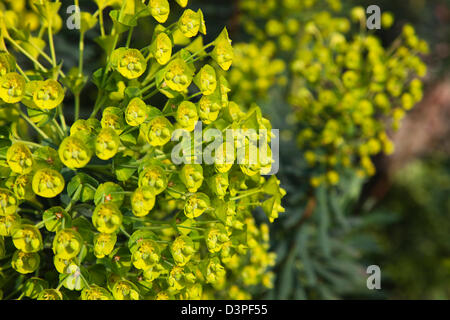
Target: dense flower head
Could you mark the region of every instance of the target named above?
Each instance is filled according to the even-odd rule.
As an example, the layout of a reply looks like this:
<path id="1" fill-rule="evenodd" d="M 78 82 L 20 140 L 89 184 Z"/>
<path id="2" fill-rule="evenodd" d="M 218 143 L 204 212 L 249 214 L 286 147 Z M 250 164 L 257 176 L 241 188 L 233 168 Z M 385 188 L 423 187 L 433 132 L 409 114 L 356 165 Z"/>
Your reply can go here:
<path id="1" fill-rule="evenodd" d="M 266 212 L 268 221 L 273 221 L 283 209 L 280 202 L 285 193 L 274 176 L 262 176 L 260 156 L 257 165 L 237 162 L 237 151 L 243 146 L 233 139 L 220 142 L 220 147 L 202 162 L 206 150 L 197 151 L 197 139 L 211 127 L 222 133 L 228 128 L 239 130 L 271 129 L 270 123 L 256 105 L 249 109 L 232 99 L 232 92 L 238 85 L 226 76 L 236 59 L 228 32 L 224 28 L 210 44 L 202 43 L 206 28 L 202 10 L 183 9 L 177 21 L 168 20 L 174 2 L 184 9 L 188 4 L 188 0 L 96 1 L 99 12 L 81 12 L 80 44 L 88 30 L 98 28 L 100 36 L 94 40 L 104 52 L 105 62 L 91 75 L 87 75 L 82 63 L 68 71 L 54 51 L 53 38 L 64 24 L 59 12 L 61 2 L 45 0 L 14 9 L 16 1 L 0 2 L 2 13 L 0 19 L 0 124 L 10 129 L 10 135 L 3 137 L 0 159 L 0 264 L 7 263 L 13 268 L 0 268 L 18 288 L 7 289 L 32 299 L 57 300 L 78 298 L 85 300 L 189 299 L 250 297 L 251 285 L 271 286 L 266 274 L 273 265 L 274 256 L 269 251 L 268 230 L 256 224 L 253 212 L 258 206 Z M 173 155 L 179 146 L 173 138 L 178 128 L 192 140 L 192 154 L 182 154 L 184 162 L 178 163 Z M 154 25 L 153 34 L 146 37 L 144 48 L 135 48 L 136 27 L 144 20 Z M 92 96 L 82 96 L 88 81 L 97 87 L 98 95 L 80 113 L 80 105 Z M 241 272 L 247 265 L 254 281 L 247 285 Z M 104 10 L 108 10 L 111 20 L 104 24 L 97 20 Z M 27 36 L 15 32 L 26 27 L 23 20 L 29 20 Z M 270 77 L 283 68 L 278 61 L 273 66 Z M 260 149 L 271 141 L 257 136 Z M 14 54 L 16 49 L 24 55 L 16 62 Z M 80 117 L 85 110 L 91 110 L 89 117 Z M 22 65 L 22 58 L 30 59 L 31 63 Z M 410 96 L 402 99 L 408 106 Z"/>

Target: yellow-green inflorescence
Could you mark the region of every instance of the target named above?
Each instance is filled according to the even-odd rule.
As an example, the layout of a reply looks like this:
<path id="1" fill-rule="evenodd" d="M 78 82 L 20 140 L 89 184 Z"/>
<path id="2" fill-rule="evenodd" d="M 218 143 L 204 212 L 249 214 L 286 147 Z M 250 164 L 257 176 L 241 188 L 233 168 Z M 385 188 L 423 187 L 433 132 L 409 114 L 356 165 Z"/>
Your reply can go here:
<path id="1" fill-rule="evenodd" d="M 275 255 L 269 252 L 268 222 L 274 221 L 283 210 L 280 202 L 285 193 L 276 177 L 262 175 L 270 164 L 259 156 L 256 164 L 237 163 L 225 150 L 236 149 L 237 145 L 231 140 L 224 141 L 214 156 L 218 163 L 175 163 L 170 156 L 178 142 L 171 139 L 175 130 L 182 129 L 193 138 L 198 124 L 223 131 L 227 128 L 240 129 L 271 130 L 270 122 L 263 117 L 258 106 L 248 109 L 229 99 L 236 82 L 227 80 L 226 75 L 236 58 L 227 30 L 223 30 L 212 43 L 203 44 L 206 27 L 202 11 L 187 9 L 188 0 L 109 1 L 95 0 L 96 13 L 81 12 L 80 33 L 80 65 L 66 72 L 54 50 L 54 39 L 64 24 L 58 12 L 63 12 L 60 1 L 1 1 L 0 7 L 0 122 L 2 127 L 0 153 L 0 279 L 7 277 L 17 281 L 0 281 L 0 290 L 38 300 L 85 299 L 208 299 L 221 298 L 248 299 L 254 286 L 272 287 L 270 267 L 275 263 Z M 107 57 L 104 63 L 90 78 L 83 73 L 83 34 L 97 27 L 100 35 L 96 40 Z M 89 78 L 98 87 L 98 96 L 91 102 L 89 118 L 80 119 L 80 93 Z M 141 22 L 152 23 L 154 32 L 143 49 L 132 47 Z M 168 24 L 170 9 L 178 5 L 183 12 L 177 21 Z M 252 213 L 258 206 L 267 214 L 267 222 L 257 223 Z M 15 54 L 29 60 L 30 64 L 18 65 Z M 74 101 L 74 112 L 66 112 L 70 101 Z M 278 61 L 269 76 L 283 67 Z M 105 23 L 107 9 L 111 22 Z M 201 151 L 191 159 L 201 158 Z M 27 33 L 16 32 L 27 27 Z M 7 287 L 14 282 L 18 287 Z M 248 141 L 242 147 L 249 148 Z"/>
<path id="2" fill-rule="evenodd" d="M 252 36 L 253 42 L 238 44 L 241 61 L 229 74 L 230 83 L 247 92 L 251 90 L 267 96 L 268 89 L 278 84 L 285 85 L 289 93 L 286 98 L 293 110 L 286 120 L 296 129 L 289 129 L 281 134 L 288 139 L 296 134 L 297 144 L 310 168 L 309 172 L 310 184 L 314 187 L 324 184 L 335 185 L 339 183 L 341 174 L 350 168 L 362 177 L 373 176 L 376 170 L 371 157 L 380 153 L 391 154 L 395 148 L 388 134 L 398 129 L 405 114 L 422 99 L 422 79 L 426 73 L 426 66 L 421 57 L 429 52 L 427 43 L 418 37 L 412 25 L 404 24 L 397 38 L 386 48 L 379 37 L 366 27 L 366 15 L 364 7 L 344 8 L 347 4 L 338 0 L 285 1 L 267 0 L 244 0 L 239 3 L 243 13 L 242 24 L 245 31 Z M 389 12 L 383 12 L 381 16 L 381 32 L 394 26 L 394 16 Z M 251 94 L 237 96 L 246 104 L 251 104 Z M 284 71 L 277 57 L 289 57 Z M 252 78 L 246 77 L 248 70 L 254 74 Z"/>

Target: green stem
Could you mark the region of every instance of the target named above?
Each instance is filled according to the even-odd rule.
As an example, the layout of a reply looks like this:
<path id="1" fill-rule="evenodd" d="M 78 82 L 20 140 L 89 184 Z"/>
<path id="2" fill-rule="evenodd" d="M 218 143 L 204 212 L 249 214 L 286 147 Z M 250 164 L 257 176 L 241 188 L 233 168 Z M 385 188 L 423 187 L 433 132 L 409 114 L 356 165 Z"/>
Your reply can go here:
<path id="1" fill-rule="evenodd" d="M 188 62 L 192 59 L 194 58 L 198 55 L 204 52 L 205 52 L 206 49 L 214 45 L 214 42 L 212 42 L 206 45 L 201 49 L 198 51 L 194 53 L 186 60 L 184 61 Z"/>
<path id="2" fill-rule="evenodd" d="M 80 33 L 79 48 L 79 76 L 82 76 L 83 72 L 83 67 L 84 49 L 84 33 L 82 32 Z"/>
<path id="3" fill-rule="evenodd" d="M 63 130 L 59 124 L 56 120 L 57 119 L 53 119 L 52 121 L 55 125 L 58 131 L 61 138 L 62 139 L 64 138 L 65 134 Z"/>
<path id="4" fill-rule="evenodd" d="M 134 28 L 135 27 L 130 27 L 127 38 L 126 43 L 126 48 L 129 48 L 131 41 L 132 35 Z"/>
<path id="5" fill-rule="evenodd" d="M 62 109 L 62 105 L 59 105 L 57 110 L 59 115 L 60 121 L 61 122 L 64 134 L 63 136 L 65 136 L 67 131 L 67 127 L 64 115 Z"/>
<path id="6" fill-rule="evenodd" d="M 56 57 L 54 45 L 53 40 L 52 28 L 52 24 L 50 21 L 48 24 L 48 37 L 51 54 L 52 60 L 52 66 L 55 67 L 56 67 Z"/>
<path id="7" fill-rule="evenodd" d="M 192 227 L 180 225 L 177 225 L 177 228 L 183 228 L 195 230 L 200 230 L 204 231 L 206 229 L 204 228 L 196 227 Z"/>
<path id="8" fill-rule="evenodd" d="M 185 196 L 186 194 L 170 187 L 167 188 L 167 189 L 178 194 Z"/>
<path id="9" fill-rule="evenodd" d="M 28 83 L 31 80 L 28 77 L 19 65 L 16 62 L 16 67 L 21 75 L 25 78 Z"/>
<path id="10" fill-rule="evenodd" d="M 187 100 L 189 100 L 202 94 L 202 92 L 198 92 L 190 96 L 188 96 Z"/>
<path id="11" fill-rule="evenodd" d="M 70 274 L 68 274 L 64 276 L 59 284 L 56 289 L 58 292 L 59 290 L 62 286 L 63 285 L 65 280 L 66 280 L 69 275 Z"/>
<path id="12" fill-rule="evenodd" d="M 106 99 L 106 96 L 103 95 L 103 91 L 99 92 L 99 95 L 96 102 L 93 110 L 90 116 L 90 118 L 94 118 L 98 112 L 101 108 L 103 104 L 103 103 Z"/>
<path id="13" fill-rule="evenodd" d="M 52 59 L 40 48 L 32 42 L 30 42 L 32 41 L 28 42 L 34 49 L 38 51 L 40 55 L 44 57 L 49 63 L 52 63 Z M 61 77 L 64 78 L 66 77 L 64 73 L 60 68 L 58 71 Z"/>
<path id="14" fill-rule="evenodd" d="M 78 93 L 74 95 L 75 109 L 74 117 L 74 121 L 77 121 L 79 119 L 80 105 L 80 94 Z"/>
<path id="15" fill-rule="evenodd" d="M 156 89 L 143 98 L 143 100 L 146 100 L 152 97 L 158 93 L 159 91 L 159 89 Z"/>
<path id="16" fill-rule="evenodd" d="M 33 127 L 44 139 L 50 140 L 49 136 L 46 134 L 32 122 L 32 121 L 23 111 L 19 109 L 19 113 L 22 118 L 26 121 L 27 121 L 29 125 Z"/>
<path id="17" fill-rule="evenodd" d="M 28 141 L 15 139 L 12 139 L 13 144 L 14 143 L 18 142 L 28 145 L 32 147 L 36 147 L 38 148 L 42 147 L 42 145 Z"/>
<path id="18" fill-rule="evenodd" d="M 131 236 L 121 225 L 120 230 L 123 234 L 124 234 L 129 238 L 131 238 Z"/>
<path id="19" fill-rule="evenodd" d="M 82 189 L 82 185 L 79 185 L 77 189 L 74 194 L 69 203 L 65 209 L 66 212 L 69 212 L 71 209 L 73 205 L 77 200 L 78 202 L 79 196 L 80 194 Z"/>
<path id="20" fill-rule="evenodd" d="M 30 60 L 38 66 L 43 72 L 47 72 L 47 69 L 41 64 L 32 56 L 15 41 L 11 38 L 9 36 L 5 36 L 6 41 L 7 40 L 23 54 Z"/>
<path id="21" fill-rule="evenodd" d="M 105 36 L 104 24 L 103 19 L 103 10 L 101 9 L 99 9 L 98 15 L 99 13 L 99 18 L 100 30 L 102 38 L 104 36 Z"/>
<path id="22" fill-rule="evenodd" d="M 261 188 L 255 188 L 257 189 L 253 189 L 249 190 L 242 194 L 238 196 L 232 197 L 229 199 L 233 201 L 236 200 L 253 195 L 258 193 L 261 192 Z"/>
<path id="23" fill-rule="evenodd" d="M 36 224 L 35 223 L 35 227 L 39 229 L 43 227 L 46 224 L 44 223 L 55 219 L 56 217 L 57 216 L 52 216 L 49 218 L 45 219 L 41 221 Z"/>
<path id="24" fill-rule="evenodd" d="M 147 86 L 143 88 L 139 91 L 139 94 L 141 94 L 156 86 L 156 82 L 153 82 Z"/>
<path id="25" fill-rule="evenodd" d="M 80 276 L 81 278 L 85 283 L 88 288 L 90 288 L 90 286 L 88 282 L 82 274 L 80 270 Z"/>

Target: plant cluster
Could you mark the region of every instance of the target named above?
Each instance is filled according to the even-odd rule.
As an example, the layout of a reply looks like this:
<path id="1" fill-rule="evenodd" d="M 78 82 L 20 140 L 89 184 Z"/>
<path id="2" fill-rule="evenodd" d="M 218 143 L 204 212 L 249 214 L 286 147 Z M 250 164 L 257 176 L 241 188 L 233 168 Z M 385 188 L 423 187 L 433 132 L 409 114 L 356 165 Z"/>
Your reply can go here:
<path id="1" fill-rule="evenodd" d="M 402 118 L 422 97 L 422 78 L 427 70 L 420 56 L 428 52 L 427 44 L 418 37 L 410 25 L 400 26 L 388 11 L 381 15 L 382 30 L 368 30 L 366 26 L 366 13 L 363 7 L 351 8 L 351 2 L 335 0 L 241 0 L 240 5 L 240 25 L 247 36 L 239 40 L 261 48 L 267 46 L 277 48 L 270 56 L 255 55 L 250 65 L 257 65 L 254 59 L 269 60 L 282 59 L 286 65 L 285 70 L 273 78 L 268 78 L 270 91 L 257 93 L 259 98 L 270 97 L 263 106 L 275 124 L 282 129 L 281 162 L 279 176 L 288 193 L 284 205 L 290 213 L 271 227 L 271 237 L 277 257 L 275 286 L 266 297 L 274 299 L 336 299 L 360 297 L 373 298 L 374 291 L 368 292 L 366 285 L 366 262 L 360 258 L 376 248 L 375 240 L 360 226 L 377 225 L 380 221 L 370 216 L 353 215 L 364 181 L 376 171 L 372 160 L 377 153 L 391 153 L 394 147 L 389 138 L 390 132 L 398 128 Z M 403 31 L 394 42 L 384 41 L 386 28 Z"/>
<path id="2" fill-rule="evenodd" d="M 208 164 L 194 161 L 203 158 L 201 153 L 184 155 L 191 163 L 174 164 L 171 156 L 178 143 L 170 138 L 176 129 L 184 129 L 193 139 L 197 122 L 203 123 L 203 131 L 209 129 L 271 130 L 270 123 L 256 106 L 245 111 L 228 98 L 231 87 L 224 75 L 234 61 L 234 52 L 226 29 L 211 43 L 204 45 L 202 35 L 207 33 L 202 11 L 184 10 L 180 18 L 171 24 L 167 23 L 172 5 L 187 6 L 187 0 L 122 0 L 95 0 L 98 9 L 93 14 L 83 10 L 73 21 L 79 20 L 79 65 L 65 72 L 55 53 L 54 36 L 62 27 L 59 1 L 36 0 L 32 1 L 1 1 L 0 26 L 0 114 L 2 126 L 0 156 L 0 286 L 6 298 L 25 297 L 36 299 L 148 299 L 249 298 L 253 286 L 272 286 L 269 269 L 274 263 L 275 255 L 269 252 L 269 237 L 267 223 L 257 224 L 252 214 L 254 208 L 261 207 L 271 223 L 283 210 L 281 200 L 285 193 L 275 176 L 262 176 L 261 171 L 272 163 L 258 159 L 257 163 L 237 163 L 224 152 L 215 152 L 216 163 Z M 84 35 L 97 26 L 101 35 L 96 40 L 106 56 L 106 63 L 89 77 L 83 71 Z M 140 20 L 155 19 L 155 29 L 146 47 L 132 48 L 133 32 Z M 89 119 L 80 119 L 80 94 L 90 79 L 99 90 Z M 242 146 L 237 138 L 223 143 L 218 150 L 250 149 L 246 139 Z M 68 95 L 73 95 L 73 122 L 67 119 Z M 25 13 L 35 20 L 15 19 Z M 189 43 L 180 47 L 179 36 Z"/>
<path id="3" fill-rule="evenodd" d="M 341 16 L 342 4 L 339 0 L 321 1 L 282 1 L 280 5 L 275 1 L 256 1 L 246 0 L 240 5 L 245 13 L 243 20 L 244 29 L 260 43 L 275 44 L 279 51 L 274 57 L 287 56 L 289 60 L 288 86 L 289 94 L 287 99 L 292 107 L 297 134 L 297 143 L 310 167 L 310 184 L 315 187 L 323 183 L 335 186 L 339 181 L 339 175 L 350 167 L 362 177 L 374 175 L 375 169 L 371 157 L 381 152 L 388 154 L 393 153 L 394 147 L 388 136 L 389 129 L 397 130 L 406 112 L 422 99 L 422 83 L 420 79 L 426 74 L 426 67 L 419 55 L 428 53 L 427 43 L 419 38 L 410 24 L 404 26 L 402 32 L 387 49 L 378 37 L 366 28 L 366 13 L 363 7 L 353 7 L 349 17 Z M 390 28 L 394 22 L 392 14 L 384 11 L 381 17 L 382 28 Z"/>
<path id="4" fill-rule="evenodd" d="M 232 68 L 227 77 L 230 83 L 232 90 L 233 99 L 241 105 L 246 106 L 250 106 L 255 103 L 255 99 L 264 99 L 268 94 L 268 92 L 276 83 L 284 87 L 286 83 L 286 78 L 282 74 L 286 67 L 284 60 L 275 57 L 276 51 L 276 44 L 270 40 L 260 45 L 254 42 L 248 43 L 244 42 L 240 42 L 234 45 L 235 61 Z"/>

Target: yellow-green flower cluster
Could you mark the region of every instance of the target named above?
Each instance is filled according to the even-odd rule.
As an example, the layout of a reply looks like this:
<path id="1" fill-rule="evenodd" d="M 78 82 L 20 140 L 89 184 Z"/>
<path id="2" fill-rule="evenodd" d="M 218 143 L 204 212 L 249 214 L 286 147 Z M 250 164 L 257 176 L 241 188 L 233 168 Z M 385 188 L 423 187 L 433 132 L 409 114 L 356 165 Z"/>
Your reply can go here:
<path id="1" fill-rule="evenodd" d="M 248 140 L 241 146 L 237 138 L 223 142 L 213 158 L 226 162 L 214 163 L 200 162 L 203 150 L 183 157 L 191 163 L 176 163 L 172 154 L 179 144 L 173 137 L 174 130 L 181 129 L 194 141 L 198 134 L 197 125 L 202 125 L 201 135 L 210 127 L 224 132 L 228 128 L 239 130 L 269 130 L 269 137 L 264 140 L 269 150 L 271 125 L 256 106 L 246 111 L 228 97 L 232 88 L 225 75 L 235 59 L 234 51 L 225 28 L 212 43 L 204 45 L 202 35 L 207 34 L 202 10 L 185 9 L 178 21 L 169 25 L 167 21 L 172 5 L 187 6 L 187 0 L 114 1 L 96 0 L 97 12 L 81 12 L 80 44 L 89 28 L 99 27 L 100 36 L 95 40 L 105 52 L 106 62 L 91 77 L 99 95 L 91 106 L 91 116 L 86 119 L 79 118 L 80 93 L 87 81 L 82 64 L 66 73 L 57 63 L 53 37 L 58 29 L 60 1 L 41 0 L 29 2 L 0 1 L 0 6 L 7 9 L 0 17 L 0 121 L 8 130 L 8 134 L 1 133 L 0 162 L 0 254 L 1 262 L 12 266 L 6 274 L 16 281 L 0 282 L 0 289 L 14 293 L 17 288 L 1 287 L 5 282 L 19 285 L 17 294 L 34 299 L 58 300 L 71 298 L 90 299 L 157 299 L 248 298 L 252 286 L 271 286 L 270 268 L 274 263 L 274 254 L 270 252 L 267 224 L 257 225 L 251 211 L 260 206 L 272 223 L 284 209 L 280 203 L 285 193 L 276 177 L 262 175 L 272 164 L 259 156 L 257 163 L 237 162 L 228 154 L 241 148 L 249 149 Z M 29 10 L 42 22 L 41 31 L 31 28 L 27 41 L 10 31 L 22 25 L 11 20 L 15 14 Z M 154 33 L 144 48 L 134 48 L 132 39 L 138 23 L 146 18 L 155 24 Z M 13 56 L 18 50 L 33 62 L 35 69 L 23 70 Z M 74 120 L 65 117 L 68 101 L 66 95 L 74 95 Z M 103 20 L 106 8 L 111 18 L 112 31 L 106 30 Z M 32 46 L 32 34 L 43 43 L 42 47 Z M 179 37 L 188 39 L 187 45 L 179 49 Z M 277 72 L 272 72 L 260 77 L 271 77 Z M 47 45 L 49 54 L 43 50 Z"/>
<path id="2" fill-rule="evenodd" d="M 367 30 L 365 9 L 357 6 L 351 10 L 348 18 L 339 12 L 343 6 L 339 0 L 283 1 L 277 6 L 275 1 L 265 0 L 257 1 L 243 0 L 241 6 L 244 11 L 243 24 L 246 31 L 260 43 L 275 44 L 279 51 L 275 56 L 287 54 L 291 56 L 288 84 L 289 94 L 288 100 L 293 110 L 293 116 L 289 116 L 289 120 L 297 129 L 297 142 L 310 168 L 310 183 L 315 187 L 323 183 L 334 185 L 339 182 L 339 174 L 351 166 L 360 176 L 372 176 L 376 171 L 371 157 L 381 152 L 389 155 L 395 149 L 388 135 L 389 131 L 398 129 L 406 112 L 422 99 L 422 84 L 420 79 L 426 74 L 426 66 L 419 56 L 428 53 L 427 44 L 417 36 L 412 25 L 405 24 L 401 33 L 391 46 L 385 48 L 378 37 Z M 394 22 L 392 14 L 384 11 L 381 17 L 382 29 L 390 28 Z M 330 10 L 319 10 L 323 5 L 327 5 Z M 303 16 L 301 20 L 295 18 L 299 15 Z"/>
<path id="3" fill-rule="evenodd" d="M 286 67 L 283 60 L 275 58 L 276 48 L 275 42 L 267 41 L 261 47 L 255 43 L 239 43 L 234 46 L 235 56 L 235 61 L 231 70 L 228 75 L 233 94 L 233 98 L 240 104 L 245 105 L 251 105 L 257 99 L 266 97 L 270 88 L 276 84 L 285 85 L 287 80 L 282 74 Z"/>

